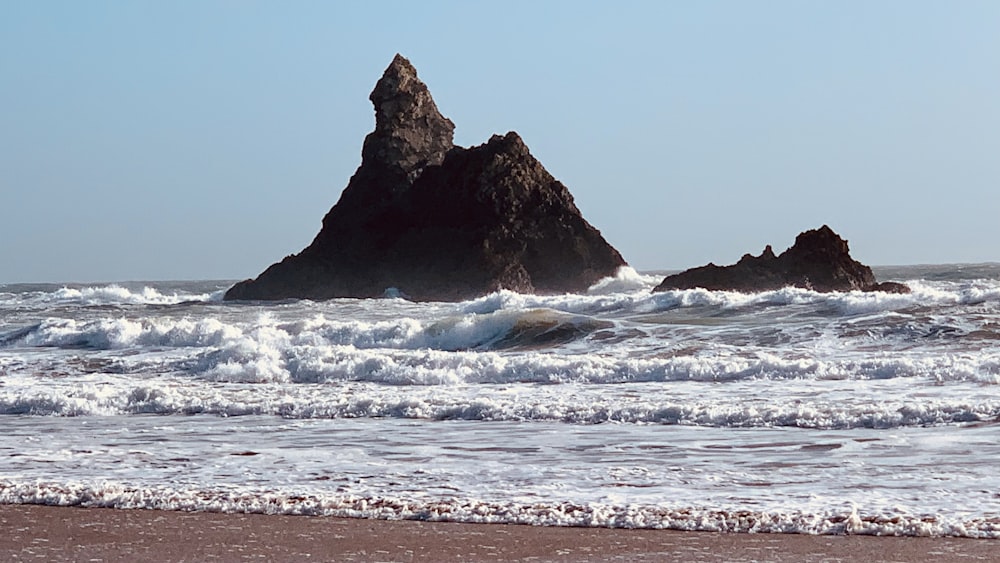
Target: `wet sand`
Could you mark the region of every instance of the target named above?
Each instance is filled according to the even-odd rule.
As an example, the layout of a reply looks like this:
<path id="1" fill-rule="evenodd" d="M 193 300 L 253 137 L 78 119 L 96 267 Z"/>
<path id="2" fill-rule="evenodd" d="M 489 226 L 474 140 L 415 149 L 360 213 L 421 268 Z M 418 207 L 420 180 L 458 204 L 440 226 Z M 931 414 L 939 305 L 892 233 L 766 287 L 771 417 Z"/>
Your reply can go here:
<path id="1" fill-rule="evenodd" d="M 976 540 L 956 538 L 903 538 L 860 536 L 816 536 L 785 534 L 724 534 L 705 532 L 544 527 L 366 520 L 325 517 L 279 516 L 54 507 L 27 505 L 0 505 L 0 561 L 357 561 L 701 561 L 1000 561 L 1000 540 Z"/>

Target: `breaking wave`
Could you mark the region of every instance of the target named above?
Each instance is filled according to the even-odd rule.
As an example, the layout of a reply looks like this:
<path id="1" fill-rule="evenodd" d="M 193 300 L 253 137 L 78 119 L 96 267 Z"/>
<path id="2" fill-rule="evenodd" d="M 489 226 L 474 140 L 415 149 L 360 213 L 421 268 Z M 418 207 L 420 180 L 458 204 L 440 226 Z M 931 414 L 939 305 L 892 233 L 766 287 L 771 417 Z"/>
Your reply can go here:
<path id="1" fill-rule="evenodd" d="M 725 310 L 736 310 L 795 305 L 809 305 L 833 314 L 850 315 L 923 307 L 985 304 L 1000 307 L 1000 281 L 989 279 L 931 282 L 916 280 L 906 281 L 913 291 L 909 294 L 892 294 L 877 292 L 845 292 L 821 293 L 799 288 L 787 288 L 756 293 L 746 293 L 697 289 L 651 293 L 651 289 L 661 280 L 659 275 L 641 274 L 625 266 L 614 276 L 599 281 L 584 294 L 543 295 L 526 295 L 505 290 L 456 304 L 446 304 L 457 314 L 485 314 L 505 310 L 549 309 L 574 314 L 623 313 L 655 313 L 679 308 L 710 307 Z M 0 292 L 0 307 L 15 309 L 20 307 L 61 306 L 170 305 L 193 302 L 221 302 L 226 288 L 218 283 L 205 283 L 214 287 L 209 291 L 196 293 L 159 287 L 127 287 L 115 284 L 105 286 L 61 287 L 45 291 Z M 234 307 L 252 307 L 252 304 L 233 304 Z"/>
<path id="2" fill-rule="evenodd" d="M 707 307 L 730 311 L 749 310 L 771 307 L 806 305 L 831 315 L 853 315 L 938 306 L 978 305 L 985 304 L 1000 308 L 1000 283 L 995 280 L 975 280 L 967 282 L 929 283 L 917 281 L 907 282 L 913 291 L 909 294 L 895 294 L 880 292 L 843 292 L 821 293 L 810 290 L 790 287 L 772 291 L 748 293 L 699 289 L 666 291 L 652 294 L 646 289 L 606 293 L 598 290 L 586 295 L 536 296 L 503 291 L 458 304 L 461 312 L 482 314 L 508 309 L 548 308 L 577 314 L 618 313 L 656 313 L 681 308 Z M 594 286 L 616 283 L 613 277 Z"/>
<path id="3" fill-rule="evenodd" d="M 222 416 L 269 415 L 292 419 L 378 418 L 526 422 L 553 422 L 585 425 L 611 423 L 701 426 L 723 428 L 756 428 L 787 427 L 816 429 L 893 428 L 950 424 L 991 424 L 1000 422 L 1000 400 L 988 396 L 974 399 L 961 392 L 951 397 L 931 399 L 903 390 L 873 398 L 860 395 L 856 400 L 831 402 L 815 388 L 812 399 L 801 399 L 801 392 L 767 401 L 713 396 L 705 390 L 681 389 L 667 393 L 663 388 L 636 386 L 610 390 L 584 386 L 548 386 L 540 388 L 527 384 L 512 384 L 485 394 L 476 384 L 444 388 L 387 386 L 357 381 L 326 385 L 287 386 L 230 384 L 210 388 L 188 385 L 181 380 L 168 378 L 138 382 L 125 376 L 103 376 L 72 384 L 54 384 L 42 388 L 11 382 L 0 389 L 0 415 L 103 416 L 140 414 L 177 415 L 204 414 Z"/>
<path id="4" fill-rule="evenodd" d="M 0 292 L 0 306 L 12 308 L 23 307 L 58 306 L 104 306 L 127 305 L 171 305 L 189 302 L 220 302 L 225 290 L 218 290 L 202 293 L 190 293 L 182 291 L 164 292 L 160 289 L 147 286 L 139 288 L 129 288 L 115 284 L 104 286 L 64 287 L 48 291 Z"/>
<path id="5" fill-rule="evenodd" d="M 998 332 L 934 321 L 896 320 L 896 328 L 886 328 L 886 318 L 859 317 L 829 337 L 792 326 L 783 332 L 764 326 L 757 337 L 754 332 L 691 335 L 683 329 L 614 321 L 549 309 L 500 309 L 489 313 L 456 315 L 422 321 L 405 317 L 379 321 L 329 320 L 323 313 L 284 322 L 265 312 L 253 321 L 225 322 L 217 318 L 104 318 L 81 320 L 54 317 L 0 333 L 0 348 L 76 350 L 88 353 L 88 362 L 55 359 L 61 373 L 183 374 L 220 382 L 285 382 L 368 381 L 394 385 L 425 385 L 526 382 L 545 383 L 623 383 L 675 381 L 727 382 L 760 379 L 869 380 L 917 377 L 939 382 L 966 381 L 1000 384 L 1000 350 L 986 344 L 1000 340 Z M 923 346 L 964 337 L 970 344 L 963 350 L 914 352 L 910 343 L 919 338 Z M 862 343 L 854 353 L 844 349 L 844 342 Z M 19 370 L 9 357 L 11 373 Z M 46 373 L 30 364 L 24 369 Z"/>
<path id="6" fill-rule="evenodd" d="M 7 471 L 0 475 L 0 502 L 567 525 L 763 532 L 840 533 L 1000 537 L 991 468 L 999 455 L 993 435 L 1000 421 L 1000 282 L 993 266 L 939 276 L 902 273 L 913 293 L 819 293 L 793 288 L 750 294 L 696 290 L 649 292 L 659 278 L 624 269 L 580 295 L 535 296 L 501 292 L 458 303 L 418 303 L 397 299 L 220 303 L 222 282 L 175 282 L 68 287 L 36 284 L 0 287 L 0 417 L 7 415 Z"/>
<path id="7" fill-rule="evenodd" d="M 152 319 L 104 318 L 84 321 L 64 318 L 49 318 L 39 323 L 0 334 L 0 346 L 19 344 L 34 347 L 78 348 L 96 350 L 110 350 L 145 347 L 204 347 L 226 345 L 261 348 L 270 344 L 284 347 L 307 346 L 349 346 L 360 348 L 459 350 L 525 348 L 568 342 L 596 331 L 614 327 L 612 322 L 549 310 L 539 309 L 524 311 L 499 311 L 490 314 L 456 316 L 430 321 L 402 318 L 389 321 L 333 321 L 321 314 L 302 320 L 279 322 L 266 313 L 250 326 L 227 323 L 212 317 L 175 319 L 163 318 Z"/>

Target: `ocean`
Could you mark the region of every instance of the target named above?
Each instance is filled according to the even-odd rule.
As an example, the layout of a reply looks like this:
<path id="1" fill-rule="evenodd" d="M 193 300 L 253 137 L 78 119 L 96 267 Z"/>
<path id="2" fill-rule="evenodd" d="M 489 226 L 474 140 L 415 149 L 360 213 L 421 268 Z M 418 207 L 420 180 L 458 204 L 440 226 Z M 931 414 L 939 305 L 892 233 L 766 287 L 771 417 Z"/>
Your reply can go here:
<path id="1" fill-rule="evenodd" d="M 460 303 L 413 303 L 401 299 L 258 302 L 222 302 L 229 281 L 0 285 L 0 503 L 342 516 L 367 518 L 749 532 L 1000 537 L 1000 264 L 875 268 L 878 279 L 908 282 L 912 294 L 820 293 L 791 288 L 754 294 L 692 290 L 649 293 L 663 276 L 625 270 L 581 295 L 534 296 L 503 292 Z"/>

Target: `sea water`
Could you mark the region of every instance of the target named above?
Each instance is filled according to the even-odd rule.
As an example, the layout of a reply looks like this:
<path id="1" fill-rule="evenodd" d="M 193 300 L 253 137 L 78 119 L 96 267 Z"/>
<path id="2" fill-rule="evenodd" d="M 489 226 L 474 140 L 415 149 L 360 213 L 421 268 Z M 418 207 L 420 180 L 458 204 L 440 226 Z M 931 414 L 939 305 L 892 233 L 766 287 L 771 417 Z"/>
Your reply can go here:
<path id="1" fill-rule="evenodd" d="M 905 281 L 914 291 L 907 295 L 851 292 L 823 294 L 795 288 L 751 294 L 697 290 L 649 292 L 662 277 L 625 270 L 581 295 L 531 296 L 502 292 L 459 303 L 415 303 L 399 299 L 223 303 L 220 297 L 230 282 L 158 282 L 105 285 L 41 284 L 0 285 L 0 502 L 530 524 L 756 532 L 839 533 L 1000 537 L 1000 264 L 883 268 L 878 279 Z"/>

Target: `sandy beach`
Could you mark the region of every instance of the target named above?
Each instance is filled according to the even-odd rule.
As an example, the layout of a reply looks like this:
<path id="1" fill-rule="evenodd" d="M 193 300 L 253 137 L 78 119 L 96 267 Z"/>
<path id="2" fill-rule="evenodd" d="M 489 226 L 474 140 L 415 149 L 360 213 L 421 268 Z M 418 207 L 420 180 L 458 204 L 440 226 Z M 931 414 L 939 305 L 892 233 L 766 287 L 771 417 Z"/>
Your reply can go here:
<path id="1" fill-rule="evenodd" d="M 709 561 L 1000 561 L 1000 541 L 953 538 L 914 538 L 858 536 L 819 536 L 784 534 L 727 534 L 696 532 L 464 524 L 312 517 L 74 508 L 25 505 L 1 505 L 0 510 L 0 559 L 11 561 L 239 561 L 250 560 L 285 561 Z"/>

